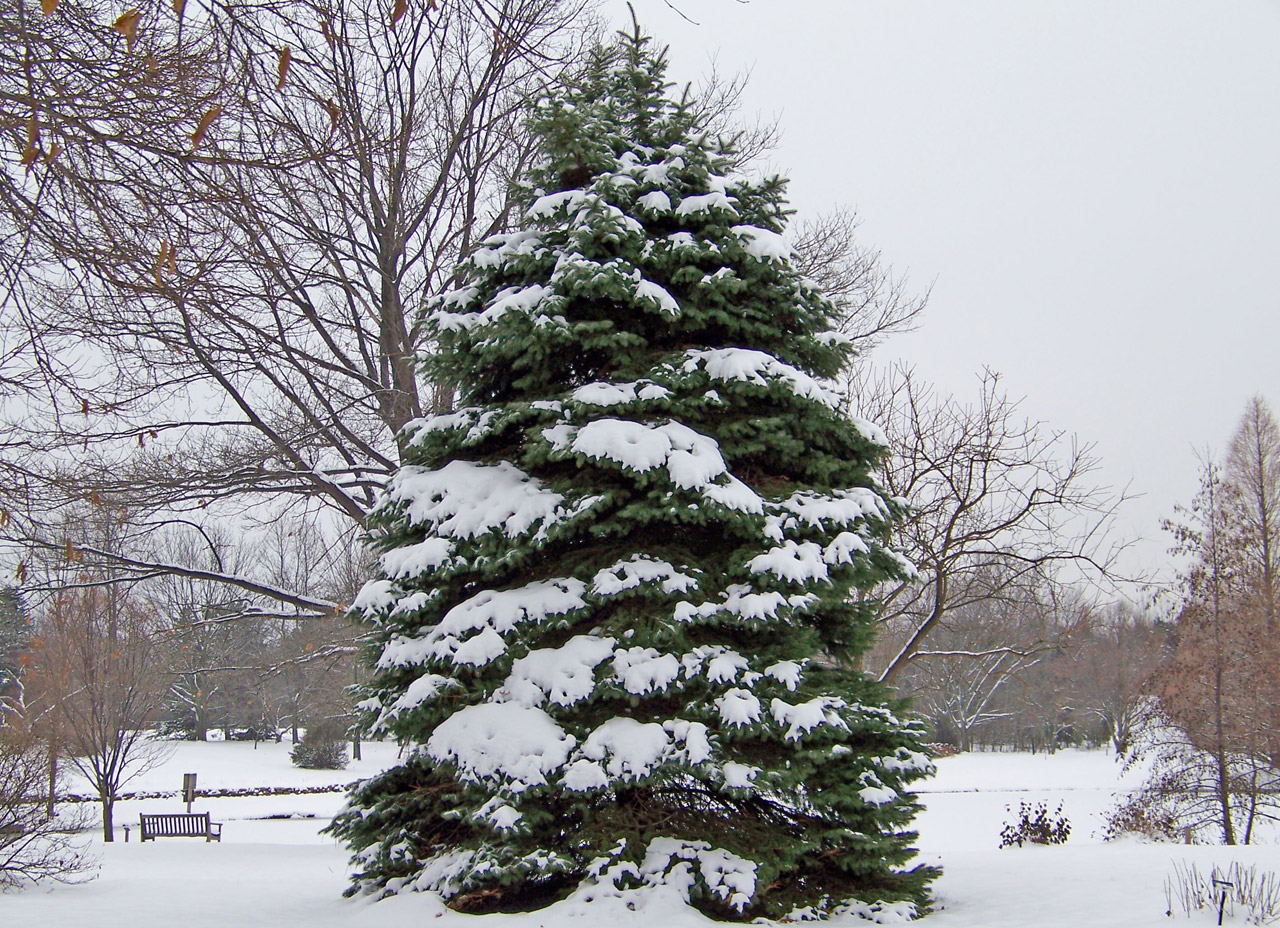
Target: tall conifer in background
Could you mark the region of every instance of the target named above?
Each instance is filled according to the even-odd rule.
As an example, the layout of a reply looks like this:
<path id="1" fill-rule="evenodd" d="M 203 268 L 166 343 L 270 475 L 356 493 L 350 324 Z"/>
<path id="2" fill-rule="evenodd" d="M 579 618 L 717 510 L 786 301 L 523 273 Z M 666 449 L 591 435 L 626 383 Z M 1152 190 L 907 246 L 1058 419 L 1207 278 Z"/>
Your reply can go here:
<path id="1" fill-rule="evenodd" d="M 464 406 L 405 427 L 405 460 L 374 514 L 382 577 L 367 585 L 353 606 L 374 628 L 376 669 L 362 705 L 374 728 L 411 746 L 402 764 L 358 787 L 331 829 L 355 850 L 355 890 L 433 889 L 467 910 L 537 907 L 570 892 L 618 892 L 641 886 L 673 887 L 709 914 L 732 918 L 895 906 L 909 913 L 924 906 L 931 867 L 904 868 L 913 853 L 911 782 L 931 771 L 916 724 L 900 720 L 882 688 L 854 669 L 873 632 L 861 591 L 911 570 L 884 542 L 896 510 L 872 475 L 885 450 L 877 428 L 840 417 L 837 397 L 821 386 L 847 359 L 830 304 L 794 271 L 784 239 L 784 181 L 736 176 L 726 151 L 700 129 L 692 100 L 669 98 L 663 59 L 638 32 L 594 53 L 580 81 L 539 101 L 533 116 L 545 157 L 531 174 L 523 228 L 485 242 L 458 271 L 459 286 L 435 303 L 428 318 L 440 345 L 431 372 L 457 385 Z"/>
<path id="2" fill-rule="evenodd" d="M 30 620 L 21 594 L 17 587 L 0 586 L 0 723 L 3 723 L 3 710 L 6 699 L 16 700 L 21 689 L 22 658 L 30 646 L 32 632 Z"/>

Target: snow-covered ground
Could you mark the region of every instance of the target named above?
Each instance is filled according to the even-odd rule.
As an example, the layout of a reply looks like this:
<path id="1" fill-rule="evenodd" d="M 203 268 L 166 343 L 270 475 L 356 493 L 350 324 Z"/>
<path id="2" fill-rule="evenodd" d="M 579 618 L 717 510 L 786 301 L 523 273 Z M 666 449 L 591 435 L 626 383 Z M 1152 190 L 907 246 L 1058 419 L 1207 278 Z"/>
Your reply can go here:
<path id="1" fill-rule="evenodd" d="M 139 811 L 182 811 L 178 798 L 126 801 L 118 807 L 119 838 L 112 846 L 86 834 L 102 864 L 96 879 L 80 885 L 30 889 L 0 897 L 0 924 L 35 928 L 92 925 L 96 928 L 153 928 L 181 923 L 185 928 L 304 925 L 308 928 L 420 928 L 424 923 L 441 928 L 592 928 L 600 924 L 660 928 L 704 928 L 711 923 L 667 898 L 649 896 L 632 910 L 621 900 L 569 901 L 535 914 L 476 917 L 457 915 L 426 894 L 409 894 L 376 903 L 341 898 L 347 880 L 344 849 L 318 832 L 342 801 L 340 792 L 308 795 L 199 799 L 195 808 L 224 823 L 222 844 L 174 839 L 139 844 L 135 827 L 130 843 L 123 843 L 123 824 L 136 824 Z M 938 775 L 921 792 L 927 808 L 920 818 L 922 860 L 943 865 L 945 874 L 935 887 L 937 910 L 924 924 L 936 928 L 998 928 L 1002 926 L 1168 926 L 1164 882 L 1176 862 L 1194 862 L 1204 870 L 1236 860 L 1280 873 L 1280 843 L 1233 849 L 1145 844 L 1129 840 L 1103 844 L 1098 834 L 1101 817 L 1124 782 L 1114 758 L 1104 753 L 1067 751 L 1055 755 L 979 754 L 940 759 Z M 128 786 L 130 790 L 177 790 L 184 772 L 197 772 L 201 789 L 339 784 L 370 774 L 395 761 L 394 745 L 365 745 L 364 760 L 338 772 L 301 771 L 289 764 L 289 744 L 181 743 L 163 763 Z M 1073 827 L 1066 846 L 997 849 L 1002 825 L 1021 800 L 1062 805 Z M 1217 916 L 1199 912 L 1194 924 L 1213 925 Z M 1226 923 L 1245 924 L 1240 914 Z"/>

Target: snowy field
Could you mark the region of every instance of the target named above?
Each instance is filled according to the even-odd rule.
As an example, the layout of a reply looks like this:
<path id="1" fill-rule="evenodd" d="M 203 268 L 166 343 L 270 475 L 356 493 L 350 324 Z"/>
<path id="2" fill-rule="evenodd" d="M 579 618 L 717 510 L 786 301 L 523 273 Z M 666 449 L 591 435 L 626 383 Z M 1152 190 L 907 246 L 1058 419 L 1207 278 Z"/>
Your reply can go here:
<path id="1" fill-rule="evenodd" d="M 691 928 L 713 924 L 668 899 L 649 896 L 633 909 L 617 899 L 587 903 L 572 899 L 540 913 L 476 917 L 457 915 L 426 894 L 410 894 L 376 903 L 340 898 L 347 881 L 344 849 L 318 832 L 342 801 L 340 792 L 294 796 L 199 799 L 195 808 L 224 823 L 222 844 L 177 838 L 139 844 L 136 826 L 139 812 L 183 811 L 178 798 L 125 801 L 117 807 L 118 841 L 110 846 L 86 835 L 102 863 L 96 879 L 80 885 L 32 889 L 0 897 L 0 924 L 34 928 L 92 925 L 96 928 L 157 928 L 177 924 L 190 928 L 305 925 L 309 928 L 422 928 L 593 928 L 598 925 Z M 1144 844 L 1129 840 L 1103 845 L 1098 834 L 1102 814 L 1125 783 L 1113 758 L 1105 753 L 1068 751 L 1056 755 L 994 754 L 965 755 L 938 760 L 939 773 L 922 792 L 927 809 L 920 819 L 922 861 L 941 863 L 946 872 L 935 888 L 938 909 L 924 924 L 937 928 L 997 928 L 1001 926 L 1168 926 L 1164 882 L 1176 862 L 1196 862 L 1203 870 L 1235 860 L 1280 872 L 1280 843 L 1237 849 Z M 197 772 L 201 789 L 338 784 L 369 774 L 395 761 L 393 745 L 366 744 L 364 760 L 338 772 L 301 771 L 289 764 L 289 744 L 181 743 L 163 764 L 129 785 L 129 790 L 177 790 L 184 772 Z M 1066 846 L 997 849 L 1002 825 L 1021 800 L 1049 802 L 1051 812 L 1060 801 L 1074 828 Z M 1188 920 L 1179 911 L 1172 923 L 1213 925 L 1217 918 L 1203 912 Z M 130 843 L 122 842 L 125 823 L 133 825 Z M 1240 913 L 1227 924 L 1245 924 Z M 842 924 L 868 924 L 853 918 Z"/>

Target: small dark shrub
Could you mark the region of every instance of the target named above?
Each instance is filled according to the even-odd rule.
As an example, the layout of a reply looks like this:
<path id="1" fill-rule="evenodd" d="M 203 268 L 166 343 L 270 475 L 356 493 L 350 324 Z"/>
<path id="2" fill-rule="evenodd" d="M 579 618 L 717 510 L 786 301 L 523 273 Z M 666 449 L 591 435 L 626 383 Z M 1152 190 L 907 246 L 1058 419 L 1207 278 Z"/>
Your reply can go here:
<path id="1" fill-rule="evenodd" d="M 1141 792 L 1113 806 L 1104 819 L 1102 835 L 1104 841 L 1110 841 L 1125 835 L 1134 835 L 1143 839 L 1156 842 L 1179 841 L 1181 832 L 1176 814 L 1160 802 L 1160 797 Z"/>
<path id="2" fill-rule="evenodd" d="M 338 722 L 326 721 L 307 728 L 301 740 L 291 751 L 291 760 L 295 766 L 311 769 L 345 769 L 348 762 L 345 726 Z"/>
<path id="3" fill-rule="evenodd" d="M 1062 814 L 1062 803 L 1058 806 L 1052 819 L 1047 810 L 1047 804 L 1042 802 L 1033 807 L 1029 802 L 1020 802 L 1020 809 L 1014 822 L 1006 822 L 1001 833 L 1000 848 L 1015 846 L 1021 847 L 1026 843 L 1048 845 L 1065 843 L 1068 839 L 1071 829 L 1070 821 Z M 1010 807 L 1006 806 L 1006 811 L 1011 811 Z"/>

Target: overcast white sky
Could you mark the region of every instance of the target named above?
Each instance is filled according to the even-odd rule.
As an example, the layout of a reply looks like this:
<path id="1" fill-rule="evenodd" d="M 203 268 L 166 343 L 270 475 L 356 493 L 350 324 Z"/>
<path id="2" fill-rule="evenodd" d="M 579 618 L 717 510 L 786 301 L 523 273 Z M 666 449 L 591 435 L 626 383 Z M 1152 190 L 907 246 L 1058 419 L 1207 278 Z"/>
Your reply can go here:
<path id="1" fill-rule="evenodd" d="M 1038 2 L 1034 0 L 672 0 L 696 25 L 686 22 L 661 0 L 634 0 L 643 26 L 671 47 L 673 80 L 696 80 L 714 57 L 722 71 L 751 70 L 748 107 L 779 118 L 784 136 L 775 167 L 791 177 L 792 203 L 804 214 L 847 203 L 860 211 L 863 239 L 933 295 L 921 330 L 885 344 L 879 354 L 907 358 L 924 377 L 957 394 L 972 395 L 982 366 L 996 369 L 1028 415 L 1094 443 L 1104 465 L 1099 481 L 1143 495 L 1128 507 L 1125 532 L 1146 538 L 1132 563 L 1155 568 L 1165 559 L 1159 520 L 1195 493 L 1197 474 L 1193 446 L 1222 449 L 1252 393 L 1280 400 L 1280 0 Z M 628 21 L 624 4 L 616 2 L 617 22 Z"/>

